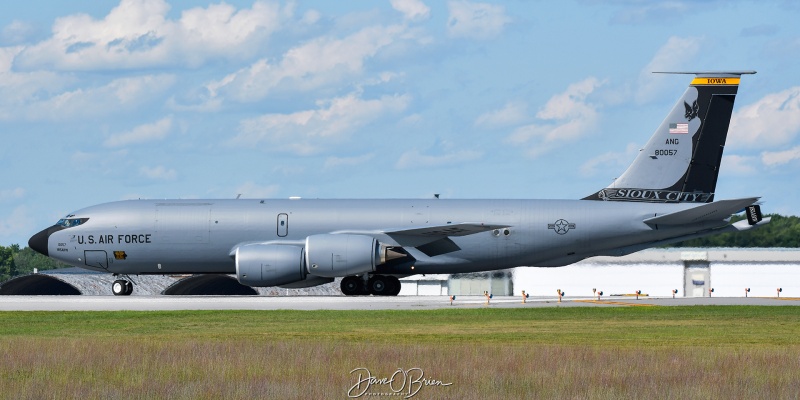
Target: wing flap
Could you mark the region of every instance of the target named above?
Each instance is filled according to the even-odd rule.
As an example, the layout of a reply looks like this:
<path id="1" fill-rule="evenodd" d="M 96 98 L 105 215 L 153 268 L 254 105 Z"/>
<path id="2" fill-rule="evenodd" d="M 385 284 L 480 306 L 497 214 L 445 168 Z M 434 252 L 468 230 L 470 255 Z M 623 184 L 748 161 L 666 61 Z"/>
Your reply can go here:
<path id="1" fill-rule="evenodd" d="M 648 218 L 643 221 L 648 224 L 669 225 L 683 225 L 716 220 L 722 220 L 730 216 L 757 202 L 758 197 L 748 198 L 724 200 L 708 203 L 688 209 L 654 217 Z"/>

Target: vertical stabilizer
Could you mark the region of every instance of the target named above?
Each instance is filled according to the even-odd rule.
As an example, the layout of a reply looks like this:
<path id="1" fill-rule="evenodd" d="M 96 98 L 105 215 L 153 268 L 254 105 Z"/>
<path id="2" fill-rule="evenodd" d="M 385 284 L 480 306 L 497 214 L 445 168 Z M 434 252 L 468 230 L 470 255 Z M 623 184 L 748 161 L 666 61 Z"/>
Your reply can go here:
<path id="1" fill-rule="evenodd" d="M 610 186 L 583 199 L 590 200 L 648 202 L 690 202 L 705 203 L 713 201 L 718 174 L 734 103 L 741 75 L 755 73 L 755 71 L 735 71 L 731 72 L 678 72 L 696 75 L 682 96 L 626 171 Z"/>

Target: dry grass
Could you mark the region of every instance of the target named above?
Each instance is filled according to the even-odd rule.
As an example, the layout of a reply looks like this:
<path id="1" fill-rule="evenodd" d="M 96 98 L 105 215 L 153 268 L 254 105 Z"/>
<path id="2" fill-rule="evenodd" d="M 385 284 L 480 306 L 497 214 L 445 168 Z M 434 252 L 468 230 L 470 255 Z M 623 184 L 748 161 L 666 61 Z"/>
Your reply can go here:
<path id="1" fill-rule="evenodd" d="M 607 311 L 591 308 L 576 310 L 460 310 L 397 312 L 232 312 L 102 313 L 0 313 L 0 397 L 17 399 L 120 398 L 230 399 L 237 398 L 345 398 L 355 379 L 352 369 L 364 366 L 377 378 L 389 377 L 398 369 L 422 368 L 426 377 L 454 383 L 447 387 L 423 387 L 414 398 L 569 398 L 794 398 L 800 391 L 800 319 L 793 307 L 749 307 L 695 308 L 677 309 Z M 370 393 L 386 392 L 386 387 L 372 386 Z"/>

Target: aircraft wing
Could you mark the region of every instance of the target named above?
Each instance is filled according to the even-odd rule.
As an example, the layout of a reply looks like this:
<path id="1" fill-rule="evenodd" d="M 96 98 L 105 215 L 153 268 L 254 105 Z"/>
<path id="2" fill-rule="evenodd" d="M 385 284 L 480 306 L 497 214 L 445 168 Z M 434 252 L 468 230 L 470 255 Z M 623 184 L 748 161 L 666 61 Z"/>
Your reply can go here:
<path id="1" fill-rule="evenodd" d="M 409 228 L 390 229 L 373 231 L 341 231 L 332 233 L 345 233 L 366 235 L 375 237 L 380 240 L 404 247 L 414 247 L 431 257 L 438 255 L 460 250 L 457 244 L 449 238 L 463 236 L 509 227 L 505 225 L 476 223 L 464 223 L 426 226 Z"/>
<path id="2" fill-rule="evenodd" d="M 487 231 L 508 227 L 507 225 L 498 225 L 478 223 L 460 223 L 456 224 L 451 224 L 404 229 L 390 230 L 383 231 L 388 235 L 393 236 L 399 235 L 406 236 L 431 237 L 439 238 L 453 236 L 464 236 Z"/>
<path id="3" fill-rule="evenodd" d="M 758 197 L 740 199 L 722 200 L 704 204 L 696 207 L 663 215 L 648 218 L 643 221 L 648 224 L 671 225 L 681 225 L 690 224 L 708 221 L 722 220 L 733 214 L 737 213 L 746 207 L 754 204 L 760 198 Z"/>

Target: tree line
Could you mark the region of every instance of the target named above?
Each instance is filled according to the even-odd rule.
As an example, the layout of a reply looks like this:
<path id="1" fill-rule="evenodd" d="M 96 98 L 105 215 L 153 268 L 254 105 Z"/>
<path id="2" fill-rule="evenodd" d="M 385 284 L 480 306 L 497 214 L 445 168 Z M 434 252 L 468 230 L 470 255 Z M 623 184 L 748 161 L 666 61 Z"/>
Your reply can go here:
<path id="1" fill-rule="evenodd" d="M 754 230 L 714 235 L 685 241 L 664 247 L 739 247 L 750 248 L 754 247 L 765 248 L 791 248 L 800 247 L 800 216 L 783 216 L 776 214 L 769 214 L 764 217 L 771 217 L 771 222 Z M 732 217 L 731 221 L 736 222 L 745 219 L 745 215 Z"/>
<path id="2" fill-rule="evenodd" d="M 775 214 L 770 214 L 771 222 L 757 229 L 745 232 L 727 233 L 689 240 L 663 247 L 741 247 L 748 248 L 752 247 L 769 248 L 773 247 L 790 248 L 800 247 L 800 217 L 794 216 L 783 216 Z M 16 244 L 6 247 L 0 245 L 0 283 L 16 276 L 30 274 L 36 269 L 40 271 L 69 267 L 69 265 L 62 263 L 38 253 L 27 247 L 21 248 Z M 731 222 L 736 222 L 745 218 L 744 216 L 734 216 Z"/>
<path id="3" fill-rule="evenodd" d="M 18 244 L 14 244 L 8 247 L 0 246 L 0 283 L 16 276 L 30 274 L 36 269 L 39 271 L 70 267 L 69 265 L 62 263 L 36 252 L 28 247 L 22 248 L 22 250 Z"/>

